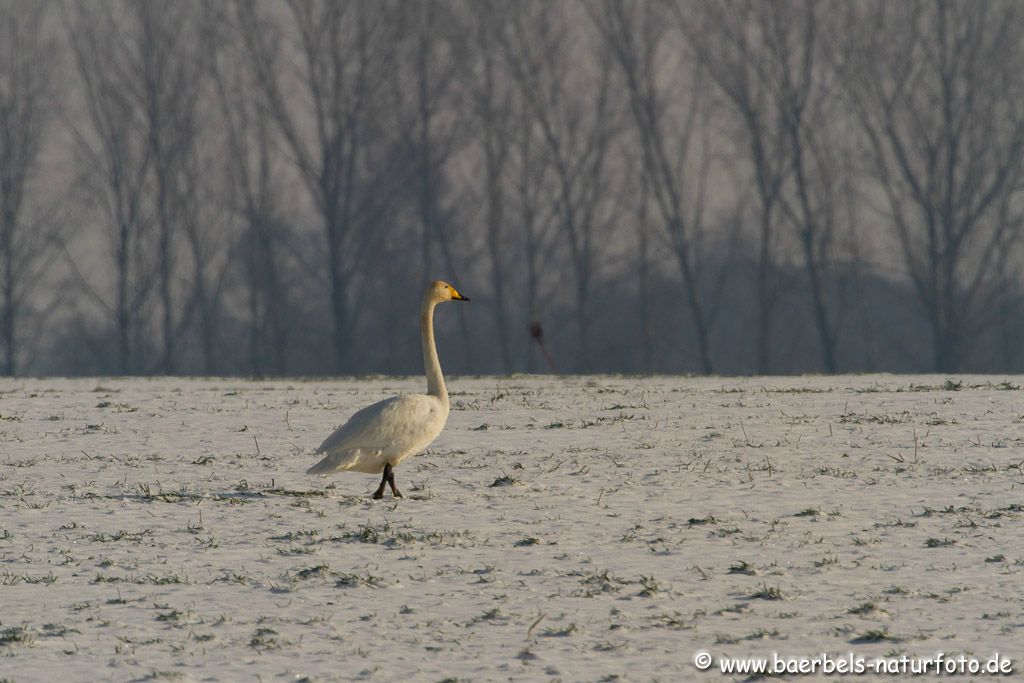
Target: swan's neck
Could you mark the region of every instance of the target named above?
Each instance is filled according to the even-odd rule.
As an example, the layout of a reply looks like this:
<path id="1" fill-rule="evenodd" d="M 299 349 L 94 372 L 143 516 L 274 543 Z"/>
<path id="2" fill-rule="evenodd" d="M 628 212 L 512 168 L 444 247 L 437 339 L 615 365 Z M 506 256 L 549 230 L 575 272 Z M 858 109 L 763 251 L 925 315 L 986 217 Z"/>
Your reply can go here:
<path id="1" fill-rule="evenodd" d="M 428 394 L 440 398 L 444 403 L 448 403 L 448 395 L 437 352 L 434 335 L 433 324 L 433 315 L 436 303 L 429 300 L 424 300 L 421 310 L 420 321 L 422 346 Z"/>

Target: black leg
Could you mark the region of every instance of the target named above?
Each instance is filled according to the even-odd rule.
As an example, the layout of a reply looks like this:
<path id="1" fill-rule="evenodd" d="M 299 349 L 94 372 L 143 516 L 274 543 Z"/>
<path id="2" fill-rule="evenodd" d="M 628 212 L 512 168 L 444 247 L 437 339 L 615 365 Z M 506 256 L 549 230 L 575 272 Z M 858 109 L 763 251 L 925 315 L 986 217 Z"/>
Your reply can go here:
<path id="1" fill-rule="evenodd" d="M 382 499 L 384 494 L 385 486 L 388 481 L 391 470 L 391 464 L 386 464 L 381 482 L 378 488 L 372 496 L 373 499 Z"/>
<path id="2" fill-rule="evenodd" d="M 390 487 L 392 491 L 394 497 L 399 498 L 403 497 L 402 493 L 398 490 L 395 483 L 393 469 L 389 463 L 385 469 L 385 476 Z"/>

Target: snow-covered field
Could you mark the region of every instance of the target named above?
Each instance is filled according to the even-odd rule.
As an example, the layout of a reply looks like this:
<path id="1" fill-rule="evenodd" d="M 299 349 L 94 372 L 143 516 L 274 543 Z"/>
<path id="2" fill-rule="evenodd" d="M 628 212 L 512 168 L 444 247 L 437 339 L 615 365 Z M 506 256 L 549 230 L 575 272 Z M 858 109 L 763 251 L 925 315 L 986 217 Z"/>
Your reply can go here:
<path id="1" fill-rule="evenodd" d="M 446 431 L 430 449 L 395 470 L 406 499 L 369 500 L 379 477 L 348 473 L 321 480 L 302 473 L 318 459 L 311 450 L 355 409 L 396 392 L 423 391 L 423 380 L 264 381 L 163 379 L 19 380 L 0 383 L 0 681 L 197 680 L 724 680 L 693 668 L 693 653 L 794 656 L 854 652 L 865 655 L 1002 652 L 1024 670 L 1024 396 L 1021 377 L 870 376 L 765 378 L 450 378 L 453 408 Z"/>

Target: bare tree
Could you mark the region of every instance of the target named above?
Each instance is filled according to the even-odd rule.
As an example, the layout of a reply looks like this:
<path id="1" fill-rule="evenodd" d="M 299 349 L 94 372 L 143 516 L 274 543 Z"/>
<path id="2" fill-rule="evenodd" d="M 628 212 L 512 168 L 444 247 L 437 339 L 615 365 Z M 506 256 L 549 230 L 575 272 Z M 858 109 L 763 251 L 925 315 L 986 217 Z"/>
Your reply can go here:
<path id="1" fill-rule="evenodd" d="M 410 89 L 415 93 L 411 130 L 417 159 L 418 211 L 422 234 L 423 283 L 434 279 L 433 251 L 439 250 L 444 269 L 453 276 L 463 270 L 457 262 L 455 248 L 457 223 L 453 209 L 445 204 L 449 187 L 447 168 L 449 162 L 463 145 L 462 117 L 453 114 L 457 107 L 452 106 L 460 66 L 467 56 L 463 54 L 464 40 L 458 34 L 462 19 L 452 12 L 452 4 L 436 0 L 409 2 L 399 10 L 414 22 L 407 38 L 413 54 L 409 71 L 414 78 L 414 86 Z M 472 355 L 471 332 L 463 309 L 456 312 L 461 330 L 462 353 Z"/>
<path id="2" fill-rule="evenodd" d="M 778 294 L 775 287 L 761 287 L 770 280 L 771 250 L 779 213 L 792 225 L 802 254 L 812 306 L 812 316 L 819 336 L 823 369 L 831 374 L 837 371 L 835 330 L 828 300 L 828 281 L 831 270 L 835 232 L 842 202 L 837 195 L 842 186 L 839 146 L 842 135 L 831 123 L 828 103 L 836 100 L 826 81 L 829 71 L 821 65 L 822 41 L 829 38 L 829 26 L 823 26 L 818 2 L 797 1 L 773 3 L 738 2 L 704 5 L 705 21 L 693 35 L 705 64 L 742 123 L 748 159 L 753 170 L 760 205 L 761 241 L 759 265 L 759 372 L 768 371 L 769 316 Z"/>
<path id="3" fill-rule="evenodd" d="M 465 85 L 472 113 L 482 158 L 483 173 L 481 178 L 485 220 L 484 225 L 490 268 L 490 282 L 494 297 L 493 309 L 503 372 L 509 373 L 514 370 L 509 305 L 507 298 L 508 281 L 506 253 L 508 249 L 506 217 L 509 158 L 511 153 L 514 116 L 512 90 L 502 77 L 502 66 L 499 36 L 505 17 L 502 3 L 488 1 L 476 5 L 472 23 L 466 28 L 470 33 L 472 61 Z"/>
<path id="4" fill-rule="evenodd" d="M 130 42 L 127 66 L 129 71 L 128 92 L 141 111 L 152 161 L 154 219 L 157 232 L 157 290 L 161 313 L 161 371 L 170 375 L 178 370 L 177 341 L 185 324 L 179 317 L 179 297 L 175 289 L 176 279 L 184 269 L 178 265 L 177 232 L 183 228 L 193 262 L 193 290 L 185 296 L 192 299 L 184 309 L 187 314 L 193 301 L 199 307 L 204 361 L 208 372 L 213 359 L 213 303 L 206 271 L 207 257 L 199 231 L 196 156 L 199 144 L 199 103 L 204 72 L 200 53 L 198 4 L 190 2 L 181 3 L 172 15 L 155 2 L 130 2 L 123 6 L 129 17 L 123 28 Z"/>
<path id="5" fill-rule="evenodd" d="M 643 368 L 646 373 L 654 372 L 654 340 L 655 336 L 652 309 L 653 288 L 651 267 L 652 263 L 651 230 L 649 214 L 650 206 L 650 179 L 646 165 L 642 164 L 639 174 L 639 195 L 636 202 L 637 244 L 637 265 L 638 293 L 640 310 Z"/>
<path id="6" fill-rule="evenodd" d="M 735 128 L 727 133 L 735 142 L 738 153 L 748 162 L 757 199 L 756 220 L 757 230 L 755 296 L 757 302 L 756 367 L 758 373 L 770 372 L 774 311 L 781 295 L 775 253 L 778 248 L 778 215 L 787 168 L 787 142 L 784 136 L 776 101 L 771 90 L 774 84 L 765 61 L 765 27 L 760 23 L 769 11 L 768 5 L 738 1 L 732 2 L 699 4 L 697 13 L 682 12 L 680 4 L 675 6 L 680 26 L 694 48 L 698 62 L 721 92 L 734 114 Z"/>
<path id="7" fill-rule="evenodd" d="M 868 3 L 847 7 L 846 38 L 837 57 L 838 69 L 869 148 L 874 179 L 887 201 L 902 260 L 931 326 L 935 370 L 942 372 L 959 371 L 979 334 L 997 321 L 1000 286 L 1005 286 L 1004 273 L 1018 246 L 1022 214 L 1018 200 L 1024 155 L 1024 46 L 1019 39 L 1024 26 L 1024 10 L 1019 3 L 995 1 L 986 3 L 944 2 Z"/>
<path id="8" fill-rule="evenodd" d="M 659 73 L 661 51 L 667 48 L 667 15 L 651 3 L 606 1 L 598 6 L 591 6 L 591 15 L 624 78 L 632 119 L 641 147 L 648 180 L 682 278 L 685 299 L 697 344 L 700 367 L 706 374 L 714 371 L 710 348 L 708 315 L 701 297 L 701 273 L 705 195 L 709 157 L 699 140 L 694 141 L 694 135 L 702 121 L 704 103 L 697 70 L 692 68 L 684 73 L 691 78 L 684 93 L 670 92 L 680 84 L 666 84 Z M 675 97 L 685 98 L 685 104 L 679 110 Z"/>
<path id="9" fill-rule="evenodd" d="M 40 164 L 40 156 L 53 120 L 53 111 L 58 99 L 54 87 L 57 46 L 47 33 L 47 19 L 51 5 L 47 2 L 10 1 L 0 5 L 0 373 L 13 376 L 18 372 L 23 315 L 30 312 L 31 299 L 55 254 L 59 253 L 53 213 L 43 210 L 31 197 L 33 183 Z"/>
<path id="10" fill-rule="evenodd" d="M 186 143 L 188 151 L 181 160 L 176 200 L 179 204 L 180 220 L 188 253 L 191 258 L 191 280 L 179 329 L 183 331 L 191 327 L 193 320 L 197 319 L 203 373 L 209 375 L 219 373 L 219 332 L 224 288 L 229 269 L 229 246 L 232 242 L 230 211 L 221 205 L 222 190 L 210 177 L 209 169 L 214 167 L 215 149 L 199 143 L 200 138 Z"/>
<path id="11" fill-rule="evenodd" d="M 288 7 L 296 44 L 289 43 L 257 10 L 252 0 L 238 0 L 237 7 L 243 36 L 271 112 L 321 220 L 325 244 L 325 258 L 336 369 L 344 373 L 353 370 L 354 312 L 349 302 L 359 260 L 360 225 L 373 224 L 369 216 L 381 206 L 382 189 L 372 145 L 386 136 L 382 110 L 373 106 L 383 80 L 383 68 L 393 61 L 391 36 L 387 34 L 385 3 L 289 0 Z M 289 97 L 285 81 L 300 88 L 301 97 Z M 283 72 L 292 55 L 298 63 L 298 72 Z"/>
<path id="12" fill-rule="evenodd" d="M 116 26 L 110 3 L 89 7 L 77 5 L 70 14 L 66 31 L 75 59 L 90 130 L 73 128 L 87 170 L 84 175 L 87 201 L 101 209 L 113 267 L 115 291 L 112 304 L 80 272 L 77 280 L 89 297 L 112 316 L 115 328 L 118 373 L 127 374 L 148 370 L 135 358 L 135 349 L 143 330 L 147 302 L 154 283 L 149 255 L 145 245 L 150 219 L 145 206 L 146 185 L 152 158 L 140 110 L 129 95 L 131 75 L 126 66 L 129 59 L 128 46 Z"/>
<path id="13" fill-rule="evenodd" d="M 601 62 L 605 51 L 590 52 L 596 57 L 595 72 L 576 82 L 569 68 L 574 58 L 569 29 L 571 20 L 557 10 L 557 6 L 544 3 L 523 3 L 510 22 L 509 32 L 501 34 L 511 73 L 543 143 L 555 182 L 561 229 L 567 241 L 574 280 L 574 301 L 579 369 L 590 365 L 590 321 L 589 298 L 595 273 L 597 256 L 596 232 L 601 221 L 609 178 L 608 154 L 616 130 L 609 65 Z"/>
<path id="14" fill-rule="evenodd" d="M 211 67 L 226 139 L 227 158 L 224 166 L 227 174 L 230 203 L 242 223 L 241 233 L 233 251 L 241 255 L 248 320 L 249 363 L 253 375 L 286 374 L 289 343 L 288 289 L 285 274 L 284 254 L 288 240 L 287 227 L 277 214 L 276 200 L 280 191 L 275 166 L 272 126 L 266 96 L 247 60 L 235 16 L 223 5 L 212 5 L 207 16 L 214 44 Z"/>
<path id="15" fill-rule="evenodd" d="M 550 196 L 550 184 L 551 166 L 544 146 L 538 138 L 531 114 L 526 107 L 517 107 L 513 111 L 510 157 L 509 233 L 521 249 L 526 271 L 522 274 L 524 295 L 522 324 L 515 327 L 525 332 L 542 318 L 544 297 L 542 276 L 552 258 L 554 225 L 558 221 L 559 205 Z M 531 371 L 538 369 L 537 345 L 529 342 L 525 347 L 524 365 Z"/>
<path id="16" fill-rule="evenodd" d="M 80 147 L 92 167 L 103 169 L 106 214 L 116 227 L 117 302 L 115 306 L 122 368 L 130 367 L 130 322 L 153 288 L 159 313 L 159 370 L 170 375 L 178 370 L 177 342 L 198 310 L 205 370 L 213 371 L 217 287 L 210 282 L 208 269 L 212 256 L 206 217 L 201 215 L 203 162 L 200 156 L 200 104 L 203 64 L 199 53 L 198 4 L 183 2 L 172 16 L 152 2 L 126 3 L 109 2 L 75 8 L 69 32 L 95 137 L 78 133 Z M 186 265 L 180 262 L 179 234 L 184 237 L 187 253 L 192 257 L 191 284 L 183 294 L 176 291 L 181 280 L 188 279 Z M 136 259 L 132 252 L 145 251 L 143 225 L 153 225 L 154 256 Z M 132 295 L 133 267 L 146 282 Z M 144 272 L 154 270 L 153 283 Z"/>
<path id="17" fill-rule="evenodd" d="M 812 303 L 812 313 L 820 343 L 823 369 L 828 373 L 838 372 L 836 327 L 845 307 L 831 300 L 829 281 L 837 279 L 840 270 L 836 265 L 839 229 L 853 237 L 853 222 L 843 220 L 851 201 L 850 166 L 845 160 L 848 155 L 847 131 L 835 105 L 840 96 L 825 58 L 827 41 L 842 28 L 829 18 L 828 6 L 805 0 L 799 3 L 764 5 L 769 12 L 762 20 L 767 36 L 766 46 L 784 138 L 788 142 L 792 184 L 783 201 L 784 212 L 793 226 L 803 254 L 803 263 Z M 850 268 L 857 278 L 859 250 L 855 248 L 847 250 Z"/>
<path id="18" fill-rule="evenodd" d="M 441 217 L 446 164 L 459 145 L 459 126 L 444 120 L 445 108 L 451 98 L 457 73 L 454 52 L 456 48 L 447 31 L 455 19 L 446 4 L 435 0 L 412 2 L 402 6 L 403 14 L 408 21 L 408 35 L 403 36 L 409 52 L 408 65 L 398 64 L 397 72 L 407 72 L 411 80 L 396 79 L 399 89 L 407 89 L 412 93 L 411 102 L 404 102 L 402 108 L 408 111 L 411 120 L 404 127 L 408 129 L 408 140 L 415 149 L 418 193 L 417 208 L 421 231 L 422 281 L 430 281 L 435 271 L 433 260 L 435 250 L 440 250 L 444 267 L 454 273 L 454 260 L 447 226 Z M 401 92 L 396 100 L 401 102 Z"/>

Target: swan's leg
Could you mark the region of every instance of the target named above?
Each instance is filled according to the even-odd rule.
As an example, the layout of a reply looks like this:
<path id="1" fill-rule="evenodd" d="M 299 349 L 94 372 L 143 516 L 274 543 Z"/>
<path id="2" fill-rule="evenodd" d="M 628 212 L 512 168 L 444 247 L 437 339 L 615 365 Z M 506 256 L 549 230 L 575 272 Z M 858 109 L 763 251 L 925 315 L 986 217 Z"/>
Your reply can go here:
<path id="1" fill-rule="evenodd" d="M 391 474 L 391 464 L 386 464 L 380 485 L 371 498 L 379 500 L 383 498 L 385 487 Z"/>
<path id="2" fill-rule="evenodd" d="M 385 476 L 392 491 L 394 497 L 401 498 L 403 496 L 396 486 L 392 467 L 389 463 L 385 468 Z M 383 483 L 382 485 L 382 491 L 383 489 Z"/>

